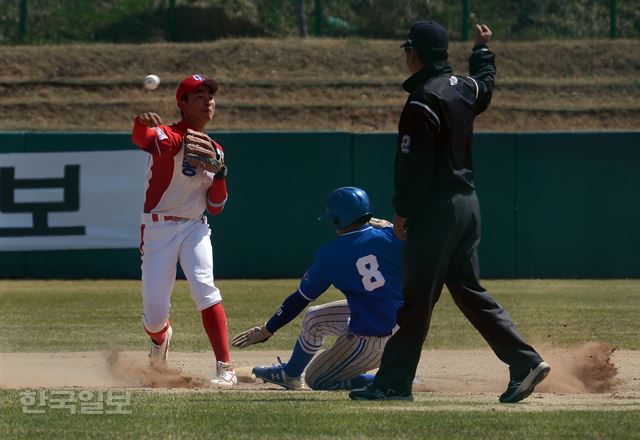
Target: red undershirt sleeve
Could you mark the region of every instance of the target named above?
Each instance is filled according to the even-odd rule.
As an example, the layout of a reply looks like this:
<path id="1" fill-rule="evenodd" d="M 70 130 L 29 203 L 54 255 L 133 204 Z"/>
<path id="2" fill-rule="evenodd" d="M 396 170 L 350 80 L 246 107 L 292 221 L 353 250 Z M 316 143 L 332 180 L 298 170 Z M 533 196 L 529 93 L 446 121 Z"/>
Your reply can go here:
<path id="1" fill-rule="evenodd" d="M 212 215 L 216 215 L 223 211 L 228 196 L 226 183 L 226 179 L 217 179 L 215 177 L 212 184 L 209 188 L 207 194 L 207 211 Z"/>

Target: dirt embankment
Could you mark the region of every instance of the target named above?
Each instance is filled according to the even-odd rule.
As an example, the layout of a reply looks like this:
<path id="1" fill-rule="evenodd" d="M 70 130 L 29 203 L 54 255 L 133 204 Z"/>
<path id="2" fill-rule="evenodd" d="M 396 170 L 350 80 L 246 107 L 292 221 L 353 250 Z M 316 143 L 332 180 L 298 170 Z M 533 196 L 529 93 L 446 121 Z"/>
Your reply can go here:
<path id="1" fill-rule="evenodd" d="M 177 82 L 189 73 L 200 72 L 217 77 L 221 82 L 214 130 L 303 130 L 394 131 L 406 95 L 399 86 L 407 75 L 403 56 L 396 41 L 313 39 L 231 39 L 202 44 L 97 45 L 0 47 L 0 130 L 129 131 L 133 116 L 143 111 L 155 111 L 169 121 L 179 117 L 173 98 Z M 476 130 L 505 131 L 590 130 L 640 130 L 640 80 L 636 77 L 640 67 L 635 40 L 553 42 L 497 42 L 491 46 L 497 55 L 498 77 L 492 107 L 477 120 Z M 450 49 L 452 66 L 459 73 L 465 74 L 471 43 L 453 43 Z M 162 81 L 159 89 L 151 93 L 142 89 L 142 80 L 149 72 L 159 75 Z"/>

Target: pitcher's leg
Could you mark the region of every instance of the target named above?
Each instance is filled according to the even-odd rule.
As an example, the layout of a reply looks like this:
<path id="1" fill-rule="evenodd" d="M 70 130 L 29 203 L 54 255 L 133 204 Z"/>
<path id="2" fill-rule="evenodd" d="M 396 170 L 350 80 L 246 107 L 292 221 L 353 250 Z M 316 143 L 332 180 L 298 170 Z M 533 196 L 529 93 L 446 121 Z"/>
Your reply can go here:
<path id="1" fill-rule="evenodd" d="M 142 280 L 143 310 L 142 318 L 144 329 L 151 340 L 149 357 L 152 367 L 161 366 L 167 364 L 172 330 L 169 322 L 170 306 L 170 297 L 175 281 L 177 257 L 177 249 L 176 230 L 173 224 L 146 224 L 141 227 Z"/>
<path id="2" fill-rule="evenodd" d="M 213 267 L 213 253 L 210 238 L 210 230 L 206 222 L 200 223 L 194 222 L 186 232 L 180 253 L 180 263 L 189 283 L 192 298 L 200 311 L 204 328 L 211 345 L 217 361 L 225 363 L 230 363 L 228 340 L 227 318 L 223 307 L 220 291 L 214 284 Z"/>
<path id="3" fill-rule="evenodd" d="M 203 310 L 222 301 L 219 289 L 214 285 L 213 251 L 210 236 L 210 229 L 206 222 L 193 221 L 191 225 L 182 232 L 183 236 L 183 241 L 180 250 L 179 257 L 181 266 L 189 284 L 191 296 L 199 310 Z"/>
<path id="4" fill-rule="evenodd" d="M 146 331 L 158 345 L 163 342 L 168 326 L 170 307 L 170 297 L 175 281 L 178 252 L 178 245 L 175 239 L 175 228 L 170 224 L 159 224 L 157 225 L 144 225 L 142 236 L 143 243 L 141 247 L 142 257 L 142 285 L 143 307 L 142 321 Z"/>

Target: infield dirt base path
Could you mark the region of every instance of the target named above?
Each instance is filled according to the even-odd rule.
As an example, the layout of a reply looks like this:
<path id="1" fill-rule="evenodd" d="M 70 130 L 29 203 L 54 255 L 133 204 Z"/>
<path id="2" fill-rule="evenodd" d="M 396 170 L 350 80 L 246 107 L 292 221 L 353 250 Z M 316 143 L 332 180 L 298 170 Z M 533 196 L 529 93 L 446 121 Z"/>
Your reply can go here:
<path id="1" fill-rule="evenodd" d="M 214 361 L 211 353 L 171 352 L 168 369 L 156 370 L 148 367 L 147 352 L 112 352 L 0 353 L 0 389 L 48 388 L 117 388 L 200 391 L 211 390 L 207 383 L 214 373 Z M 542 399 L 551 406 L 571 403 L 579 408 L 640 410 L 640 351 L 613 351 L 604 343 L 589 343 L 577 348 L 554 348 L 541 351 L 545 359 L 552 365 L 552 371 L 546 380 L 538 386 L 533 398 Z M 505 389 L 508 378 L 508 368 L 489 350 L 439 350 L 423 352 L 414 386 L 414 392 L 428 392 L 430 396 L 460 399 L 482 397 L 493 400 Z M 289 353 L 284 350 L 276 351 L 233 351 L 232 355 L 239 378 L 236 390 L 267 390 L 286 392 L 277 386 L 253 380 L 250 373 L 252 366 L 275 364 L 277 355 L 287 359 Z"/>

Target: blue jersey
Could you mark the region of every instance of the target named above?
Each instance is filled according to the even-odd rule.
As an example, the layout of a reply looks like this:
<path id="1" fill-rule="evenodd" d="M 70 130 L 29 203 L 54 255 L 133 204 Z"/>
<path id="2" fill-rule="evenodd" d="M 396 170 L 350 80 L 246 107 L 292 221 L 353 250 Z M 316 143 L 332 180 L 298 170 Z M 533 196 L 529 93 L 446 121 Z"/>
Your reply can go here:
<path id="1" fill-rule="evenodd" d="M 350 314 L 349 330 L 355 334 L 365 336 L 382 336 L 390 334 L 396 323 L 397 312 L 402 303 L 402 242 L 395 235 L 391 227 L 378 229 L 368 226 L 361 229 L 344 234 L 322 246 L 317 253 L 315 261 L 305 274 L 300 283 L 299 291 L 307 300 L 314 300 L 327 290 L 332 284 L 344 294 L 350 307 Z"/>

